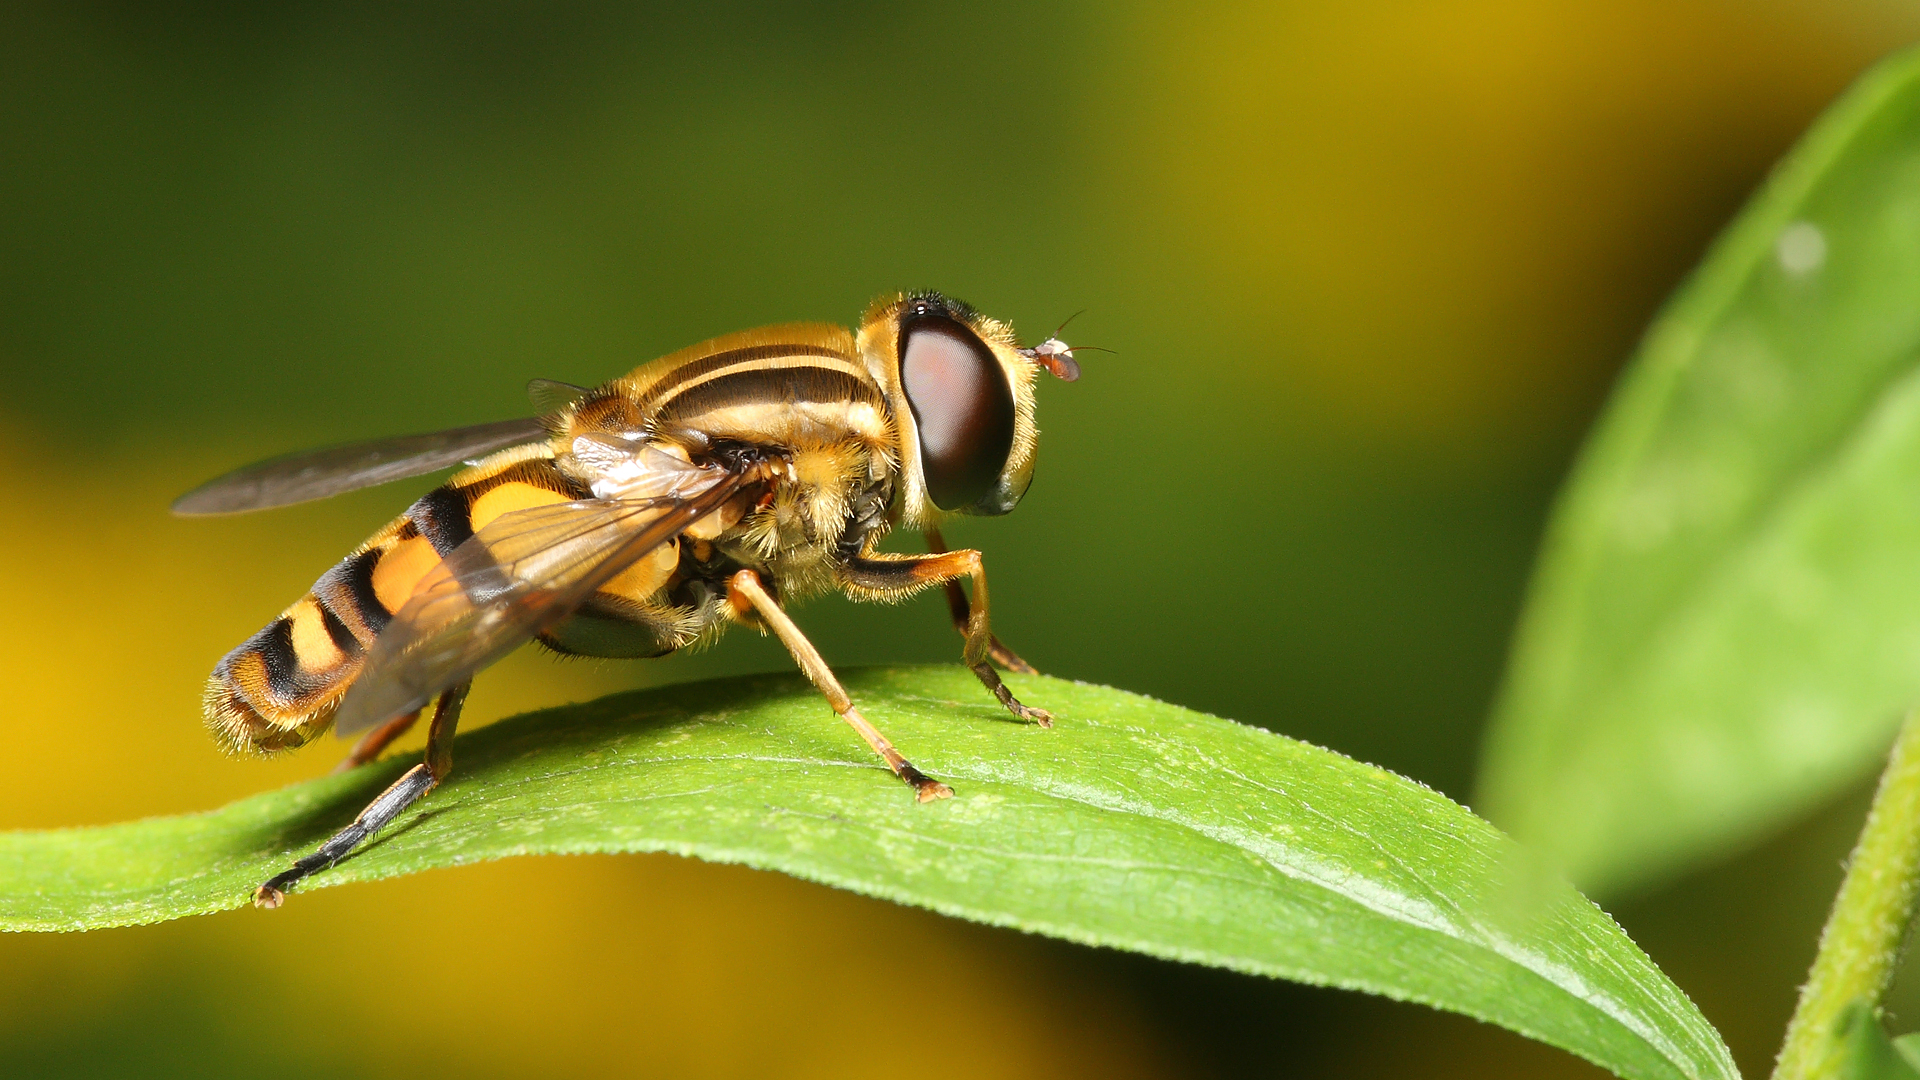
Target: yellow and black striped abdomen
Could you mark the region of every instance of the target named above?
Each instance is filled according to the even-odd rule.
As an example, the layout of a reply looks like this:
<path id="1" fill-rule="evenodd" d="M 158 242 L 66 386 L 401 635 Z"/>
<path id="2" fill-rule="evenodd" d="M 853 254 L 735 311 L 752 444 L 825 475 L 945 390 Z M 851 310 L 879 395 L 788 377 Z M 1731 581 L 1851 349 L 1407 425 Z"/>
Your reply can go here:
<path id="1" fill-rule="evenodd" d="M 448 553 L 501 513 L 585 496 L 551 464 L 549 448 L 539 445 L 501 451 L 427 495 L 322 576 L 311 591 L 219 662 L 206 686 L 205 705 L 208 723 L 218 740 L 232 752 L 268 753 L 300 746 L 328 728 L 335 708 L 358 674 L 366 652 L 421 579 Z"/>

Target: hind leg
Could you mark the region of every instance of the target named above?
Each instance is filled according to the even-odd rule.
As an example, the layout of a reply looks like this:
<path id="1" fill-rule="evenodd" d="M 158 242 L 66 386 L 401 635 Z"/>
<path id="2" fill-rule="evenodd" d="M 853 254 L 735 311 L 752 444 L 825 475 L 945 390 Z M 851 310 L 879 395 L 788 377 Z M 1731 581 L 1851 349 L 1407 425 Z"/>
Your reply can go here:
<path id="1" fill-rule="evenodd" d="M 332 866 L 386 825 L 450 774 L 452 766 L 451 746 L 461 708 L 471 683 L 463 683 L 440 694 L 430 728 L 425 761 L 407 772 L 372 801 L 351 824 L 334 835 L 312 853 L 297 860 L 291 868 L 269 879 L 255 891 L 254 906 L 275 909 L 284 902 L 286 889 L 313 873 Z"/>

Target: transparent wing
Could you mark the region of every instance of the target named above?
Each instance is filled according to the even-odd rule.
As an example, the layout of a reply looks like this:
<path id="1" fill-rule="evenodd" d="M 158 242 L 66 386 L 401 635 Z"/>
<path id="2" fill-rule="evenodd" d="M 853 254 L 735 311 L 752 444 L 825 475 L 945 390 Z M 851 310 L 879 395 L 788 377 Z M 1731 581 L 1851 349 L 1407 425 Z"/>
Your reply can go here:
<path id="1" fill-rule="evenodd" d="M 592 393 L 590 388 L 555 380 L 536 378 L 527 383 L 527 392 L 536 412 L 543 415 L 557 413 Z"/>
<path id="2" fill-rule="evenodd" d="M 547 505 L 501 515 L 461 545 L 422 579 L 371 648 L 362 672 L 341 703 L 334 722 L 338 735 L 349 736 L 426 705 L 438 692 L 465 681 L 571 614 L 605 583 L 727 501 L 747 482 L 744 473 L 711 469 L 696 483 L 682 475 L 671 494 L 641 499 L 595 500 Z"/>
<path id="3" fill-rule="evenodd" d="M 176 499 L 171 508 L 175 515 L 192 516 L 238 513 L 295 504 L 432 472 L 502 448 L 544 440 L 549 436 L 543 420 L 535 417 L 482 424 L 423 435 L 400 436 L 294 454 L 257 463 L 217 478 Z"/>

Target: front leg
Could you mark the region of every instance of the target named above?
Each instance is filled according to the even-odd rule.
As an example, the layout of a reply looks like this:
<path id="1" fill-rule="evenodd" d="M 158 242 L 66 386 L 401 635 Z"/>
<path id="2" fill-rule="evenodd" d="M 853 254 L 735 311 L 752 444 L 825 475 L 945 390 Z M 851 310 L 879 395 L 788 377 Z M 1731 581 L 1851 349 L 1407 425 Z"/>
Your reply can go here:
<path id="1" fill-rule="evenodd" d="M 968 599 L 957 580 L 944 581 L 944 589 L 955 628 L 963 635 L 968 634 L 971 608 Z M 989 634 L 989 657 L 1004 669 L 1020 674 L 1033 675 L 1038 673 L 1037 669 L 1003 644 L 997 637 Z M 928 527 L 922 531 L 931 554 L 939 555 L 949 552 L 939 529 Z"/>
<path id="2" fill-rule="evenodd" d="M 972 578 L 972 596 L 966 621 L 963 660 L 991 693 L 1017 718 L 1051 728 L 1052 716 L 1045 710 L 1027 707 L 1016 699 L 989 661 L 994 643 L 990 628 L 988 594 L 982 555 L 978 550 L 964 549 L 936 554 L 861 556 L 845 561 L 839 575 L 845 585 L 883 597 L 900 597 L 933 585 L 950 583 L 963 576 Z"/>

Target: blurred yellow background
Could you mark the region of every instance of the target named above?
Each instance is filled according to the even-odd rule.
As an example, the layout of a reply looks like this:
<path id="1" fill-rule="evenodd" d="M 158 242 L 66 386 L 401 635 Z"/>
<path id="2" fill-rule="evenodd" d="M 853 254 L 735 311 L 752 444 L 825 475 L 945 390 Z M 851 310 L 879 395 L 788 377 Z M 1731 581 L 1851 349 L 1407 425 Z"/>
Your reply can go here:
<path id="1" fill-rule="evenodd" d="M 182 522 L 164 513 L 172 496 L 237 463 L 306 446 L 520 415 L 528 377 L 595 383 L 699 338 L 788 318 L 851 321 L 874 293 L 935 286 L 1041 337 L 1077 309 L 1085 379 L 1041 387 L 1042 465 L 1022 511 L 955 537 L 989 552 L 999 632 L 1049 673 L 1119 685 L 1321 743 L 1465 797 L 1477 737 L 1549 498 L 1634 337 L 1711 237 L 1812 117 L 1869 62 L 1920 35 L 1920 15 L 1894 3 L 1757 0 L 1367 3 L 726 6 L 646 10 L 624 5 L 8 5 L 0 24 L 0 487 L 10 527 L 0 531 L 0 828 L 48 828 L 202 809 L 330 769 L 335 743 L 273 763 L 222 759 L 198 724 L 198 689 L 212 664 L 432 481 L 413 482 L 256 517 Z M 521 860 L 303 895 L 283 909 L 71 937 L 0 937 L 0 1076 L 895 1076 L 916 1070 L 981 1077 L 1593 1076 L 1592 1068 L 1503 1032 L 1407 1006 L 1027 939 L 737 868 L 642 857 Z M 1765 1072 L 1860 810 L 1858 800 L 1616 914 L 1725 1033 L 1749 1074 Z M 738 634 L 710 653 L 649 663 L 564 663 L 527 651 L 481 677 L 471 721 L 651 683 L 787 666 L 775 645 Z M 933 598 L 892 610 L 816 601 L 799 618 L 836 665 L 957 660 L 958 643 Z M 946 973 L 938 987 L 908 978 L 908 957 Z"/>

